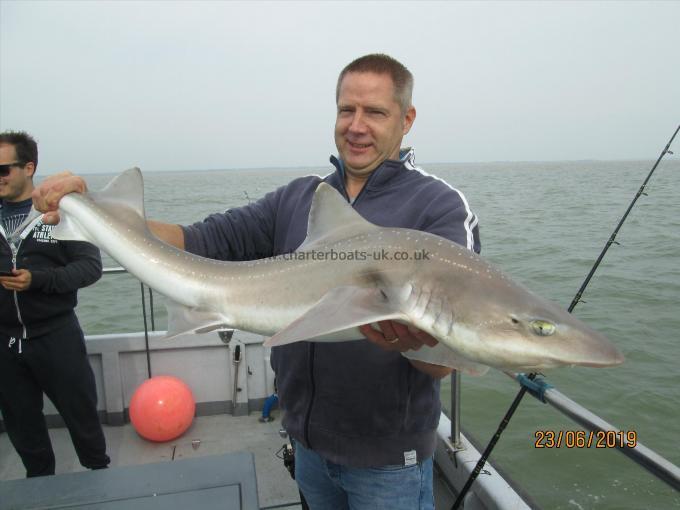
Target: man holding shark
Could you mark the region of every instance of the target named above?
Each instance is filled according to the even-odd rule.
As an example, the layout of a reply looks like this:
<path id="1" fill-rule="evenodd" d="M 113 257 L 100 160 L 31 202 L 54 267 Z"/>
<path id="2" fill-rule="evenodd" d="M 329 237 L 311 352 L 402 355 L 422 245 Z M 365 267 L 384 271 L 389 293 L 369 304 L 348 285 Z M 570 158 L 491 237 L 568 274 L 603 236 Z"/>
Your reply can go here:
<path id="1" fill-rule="evenodd" d="M 277 376 L 285 427 L 296 444 L 296 479 L 311 509 L 434 508 L 432 489 L 432 458 L 440 409 L 438 380 L 450 373 L 450 368 L 407 359 L 398 353 L 438 344 L 435 338 L 424 332 L 394 321 L 380 321 L 376 328 L 368 324 L 359 328 L 370 342 L 315 343 L 302 341 L 272 349 L 272 364 Z M 336 170 L 324 178 L 310 176 L 297 179 L 252 204 L 208 217 L 202 222 L 187 226 L 148 221 L 151 231 L 163 241 L 201 256 L 224 260 L 252 260 L 293 252 L 305 239 L 312 198 L 320 182 L 324 181 L 338 190 L 360 215 L 379 226 L 411 228 L 436 234 L 477 252 L 480 248 L 477 221 L 462 193 L 415 167 L 413 150 L 401 150 L 402 138 L 411 129 L 417 113 L 411 102 L 413 76 L 403 65 L 385 54 L 363 56 L 345 67 L 339 77 L 336 91 L 337 113 L 334 136 L 340 158 L 330 158 Z M 48 179 L 32 194 L 36 208 L 45 212 L 44 222 L 58 222 L 57 204 L 63 195 L 87 190 L 84 179 L 65 173 Z"/>

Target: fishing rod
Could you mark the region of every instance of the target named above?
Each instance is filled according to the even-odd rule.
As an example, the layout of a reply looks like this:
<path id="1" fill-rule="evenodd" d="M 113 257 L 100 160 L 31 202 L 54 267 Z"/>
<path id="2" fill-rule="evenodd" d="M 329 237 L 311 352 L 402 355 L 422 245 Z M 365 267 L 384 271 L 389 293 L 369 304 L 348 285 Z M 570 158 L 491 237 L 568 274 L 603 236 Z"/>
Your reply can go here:
<path id="1" fill-rule="evenodd" d="M 630 204 L 613 232 L 610 236 L 600 254 L 576 294 L 568 308 L 570 314 L 580 301 L 585 290 L 608 250 L 614 243 L 620 229 L 640 196 L 645 194 L 645 189 L 653 173 L 666 154 L 674 154 L 669 149 L 680 129 L 680 124 L 666 145 Z M 451 509 L 456 510 L 460 508 L 467 493 L 478 476 L 499 439 L 527 391 L 528 386 L 523 384 L 500 423 L 464 486 L 459 493 Z M 530 381 L 535 379 L 538 373 L 532 373 L 527 376 Z"/>

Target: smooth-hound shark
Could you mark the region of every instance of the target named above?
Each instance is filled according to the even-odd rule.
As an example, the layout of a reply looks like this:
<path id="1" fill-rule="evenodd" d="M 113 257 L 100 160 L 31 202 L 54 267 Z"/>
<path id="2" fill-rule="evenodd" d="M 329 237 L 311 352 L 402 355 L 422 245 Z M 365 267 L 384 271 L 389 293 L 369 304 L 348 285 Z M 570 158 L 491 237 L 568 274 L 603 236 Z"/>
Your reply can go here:
<path id="1" fill-rule="evenodd" d="M 565 365 L 610 366 L 624 362 L 621 352 L 608 340 L 557 305 L 539 297 L 464 247 L 432 234 L 408 229 L 379 227 L 366 221 L 329 184 L 321 183 L 316 190 L 309 213 L 307 238 L 295 252 L 265 259 L 241 262 L 215 261 L 174 248 L 155 237 L 147 227 L 143 202 L 143 182 L 140 170 L 134 167 L 113 179 L 102 191 L 64 195 L 59 204 L 61 222 L 52 230 L 55 238 L 87 241 L 97 245 L 142 282 L 171 299 L 168 335 L 210 331 L 224 326 L 271 336 L 265 345 L 276 346 L 299 341 L 338 341 L 363 339 L 357 326 L 393 319 L 428 332 L 438 340 L 437 346 L 402 353 L 408 358 L 449 366 L 473 374 L 483 374 L 489 366 L 506 371 L 533 371 Z"/>

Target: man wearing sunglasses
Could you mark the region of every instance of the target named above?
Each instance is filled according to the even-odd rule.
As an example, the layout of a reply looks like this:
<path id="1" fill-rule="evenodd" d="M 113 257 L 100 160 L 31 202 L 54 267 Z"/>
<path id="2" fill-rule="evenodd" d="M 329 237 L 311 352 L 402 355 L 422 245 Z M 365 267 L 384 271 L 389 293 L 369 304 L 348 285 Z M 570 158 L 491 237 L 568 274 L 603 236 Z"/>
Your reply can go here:
<path id="1" fill-rule="evenodd" d="M 93 283 L 101 277 L 102 267 L 99 250 L 89 243 L 57 241 L 51 237 L 52 226 L 45 224 L 38 218 L 26 226 L 22 226 L 32 206 L 31 196 L 38 159 L 37 143 L 25 132 L 0 132 L 0 409 L 9 438 L 23 462 L 28 477 L 55 474 L 55 459 L 43 413 L 43 392 L 53 402 L 68 428 L 81 464 L 91 469 L 104 468 L 109 464 L 103 432 L 96 409 L 97 399 L 94 377 L 88 361 L 83 334 L 74 311 L 77 300 L 77 290 Z M 10 235 L 21 225 L 21 232 L 16 241 L 10 241 Z"/>

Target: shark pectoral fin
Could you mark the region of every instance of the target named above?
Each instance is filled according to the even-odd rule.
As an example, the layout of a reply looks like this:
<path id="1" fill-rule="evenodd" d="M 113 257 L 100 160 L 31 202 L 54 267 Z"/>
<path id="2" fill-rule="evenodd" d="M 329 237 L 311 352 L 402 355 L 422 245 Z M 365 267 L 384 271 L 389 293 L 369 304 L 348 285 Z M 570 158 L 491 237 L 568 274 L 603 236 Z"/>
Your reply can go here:
<path id="1" fill-rule="evenodd" d="M 228 327 L 225 317 L 218 313 L 210 311 L 206 311 L 187 307 L 173 301 L 168 300 L 166 306 L 168 314 L 168 330 L 165 339 L 169 339 L 187 333 L 196 333 L 201 334 Z"/>
<path id="2" fill-rule="evenodd" d="M 374 287 L 364 288 L 349 286 L 333 288 L 318 302 L 309 310 L 285 328 L 266 341 L 264 346 L 276 346 L 301 341 L 319 339 L 323 336 L 383 320 L 398 319 L 405 319 L 404 315 L 394 307 L 380 290 Z M 354 339 L 351 335 L 342 340 L 349 340 Z"/>
<path id="3" fill-rule="evenodd" d="M 403 356 L 410 359 L 438 365 L 445 366 L 458 370 L 469 375 L 480 376 L 485 374 L 488 370 L 489 366 L 477 363 L 457 354 L 443 343 L 439 342 L 435 347 L 424 346 L 417 351 L 411 350 L 402 353 Z"/>

